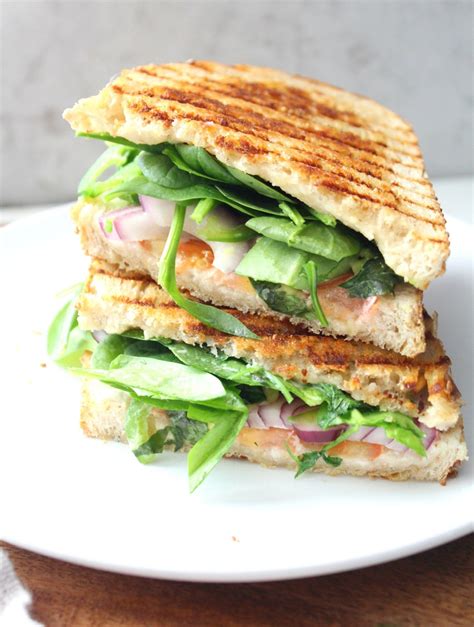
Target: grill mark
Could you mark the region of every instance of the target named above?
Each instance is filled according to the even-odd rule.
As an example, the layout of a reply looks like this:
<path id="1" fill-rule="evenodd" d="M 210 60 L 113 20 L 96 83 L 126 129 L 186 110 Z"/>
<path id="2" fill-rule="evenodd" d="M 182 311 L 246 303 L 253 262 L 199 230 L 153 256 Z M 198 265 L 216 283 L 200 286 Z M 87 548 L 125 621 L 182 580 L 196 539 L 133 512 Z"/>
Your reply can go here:
<path id="1" fill-rule="evenodd" d="M 376 152 L 370 153 L 354 146 L 349 146 L 334 137 L 321 137 L 321 131 L 317 132 L 312 129 L 305 128 L 305 133 L 301 136 L 303 128 L 274 118 L 275 123 L 288 126 L 296 131 L 296 135 L 291 133 L 287 130 L 286 135 L 294 139 L 309 143 L 306 137 L 309 134 L 318 136 L 318 142 L 311 145 L 332 151 L 340 152 L 345 157 L 349 156 L 354 160 L 358 162 L 357 167 L 362 171 L 361 162 L 373 165 L 377 168 L 392 173 L 395 177 L 399 177 L 412 185 L 406 187 L 400 184 L 398 186 L 428 199 L 432 200 L 432 193 L 424 194 L 419 190 L 412 190 L 413 185 L 420 187 L 426 187 L 431 192 L 431 185 L 429 181 L 397 172 L 386 164 L 383 157 Z M 398 160 L 392 156 L 391 160 L 395 165 L 399 165 L 404 169 L 417 169 L 412 165 L 408 165 Z M 144 90 L 140 92 L 135 90 L 130 92 L 131 95 L 140 93 L 144 94 L 148 91 L 148 95 L 152 98 L 153 90 Z M 421 157 L 418 157 L 416 164 L 419 170 Z"/>
<path id="2" fill-rule="evenodd" d="M 356 134 L 334 127 L 330 127 L 328 132 L 333 130 L 339 138 L 339 136 L 345 136 L 345 144 L 348 144 L 355 148 L 366 151 L 371 154 L 379 154 L 374 151 L 374 145 L 387 151 L 387 149 L 405 156 L 413 160 L 419 160 L 421 157 L 417 142 L 404 142 L 405 144 L 409 143 L 418 149 L 416 153 L 404 151 L 400 146 L 401 142 L 394 138 L 399 147 L 389 147 L 385 141 L 375 139 L 365 140 Z M 249 101 L 242 97 L 235 96 L 240 103 L 244 101 L 249 104 L 256 104 L 272 113 L 277 109 L 270 101 L 268 105 L 255 101 Z M 185 81 L 181 78 L 175 79 L 157 74 L 156 73 L 155 78 L 177 83 L 194 86 L 199 90 L 200 86 L 193 83 Z M 302 128 L 287 120 L 282 120 L 271 115 L 269 119 L 274 123 L 285 124 L 295 131 L 302 132 Z M 146 89 L 153 98 L 153 91 L 157 89 L 174 89 L 161 85 Z M 293 109 L 294 117 L 298 118 L 306 114 L 305 110 L 297 112 Z M 255 111 L 250 108 L 240 109 L 247 115 L 255 114 Z M 305 133 L 314 134 L 317 133 L 306 126 L 304 128 Z M 221 94 L 231 98 L 228 94 L 220 92 Z M 318 119 L 314 119 L 314 124 L 318 123 Z M 216 100 L 216 102 L 222 106 L 222 103 Z M 324 125 L 319 119 L 319 121 L 323 127 Z M 286 108 L 284 113 L 288 114 Z M 197 95 L 202 94 L 202 90 Z M 277 90 L 274 93 L 279 94 Z M 261 117 L 265 119 L 262 113 Z M 210 91 L 214 91 L 212 87 Z"/>
<path id="3" fill-rule="evenodd" d="M 324 184 L 319 181 L 317 183 L 335 191 L 358 197 L 363 200 L 368 201 L 378 206 L 386 206 L 399 213 L 423 222 L 428 223 L 435 227 L 442 226 L 436 213 L 433 220 L 402 210 L 397 203 L 380 197 L 385 193 L 393 199 L 397 198 L 390 190 L 375 188 L 376 195 L 364 194 L 357 192 L 346 186 L 328 181 Z M 217 146 L 248 155 L 280 154 L 265 148 L 258 148 L 252 145 L 245 137 L 229 139 L 228 137 L 220 136 L 214 140 Z M 299 163 L 301 167 L 310 170 L 310 174 L 315 171 L 326 177 L 331 177 L 339 179 L 344 183 L 350 181 L 371 191 L 365 182 L 346 176 L 325 170 L 318 165 L 312 165 L 293 159 L 293 162 Z M 160 119 L 166 118 L 168 127 L 172 124 L 172 120 L 183 119 L 198 121 L 204 121 L 198 115 L 179 113 L 178 117 L 172 117 L 160 110 L 156 116 Z M 156 110 L 143 103 L 139 102 L 129 106 L 141 113 L 148 113 L 151 117 L 155 117 Z M 226 128 L 229 126 L 225 118 L 220 125 Z M 420 205 L 428 211 L 432 208 Z M 419 204 L 410 201 L 410 204 Z"/>
<path id="4" fill-rule="evenodd" d="M 342 167 L 373 177 L 386 185 L 391 186 L 392 181 L 388 182 L 383 179 L 379 170 L 384 170 L 403 180 L 419 185 L 419 180 L 399 174 L 395 174 L 392 168 L 379 166 L 361 166 L 359 161 L 358 166 L 349 166 L 342 163 Z M 255 126 L 259 129 L 269 130 L 273 133 L 285 135 L 283 131 L 275 130 L 272 128 L 267 128 L 266 125 L 252 124 L 245 120 L 236 116 L 231 116 L 226 111 L 225 116 L 237 121 L 237 125 L 234 125 L 234 129 L 238 130 L 239 124 L 246 128 L 246 132 L 266 141 L 270 141 L 268 135 L 255 132 Z M 419 202 L 413 199 L 405 199 L 426 209 L 437 209 L 436 202 L 430 194 L 424 194 L 420 191 L 416 190 L 412 190 L 411 186 L 404 186 L 399 184 L 398 187 L 405 190 L 411 194 L 414 193 L 430 201 L 430 207 L 427 206 L 427 202 Z M 161 94 L 162 99 L 190 105 L 208 112 L 209 108 L 203 103 L 191 102 L 188 98 L 179 100 L 175 97 L 169 97 L 165 94 Z M 332 157 L 318 151 L 319 158 L 336 164 L 341 167 L 340 163 Z M 128 95 L 153 97 L 153 93 L 148 90 L 144 90 Z M 293 136 L 293 139 L 308 143 L 303 137 Z M 297 151 L 295 147 L 292 148 L 280 143 L 286 150 Z M 309 155 L 315 155 L 307 150 L 303 151 Z M 318 149 L 322 148 L 317 144 L 311 144 Z M 426 185 L 431 191 L 431 186 L 428 182 Z M 293 161 L 299 161 L 297 158 L 293 157 Z M 279 144 L 275 140 L 270 143 Z M 229 126 L 226 122 L 223 126 Z M 325 146 L 321 147 L 325 150 Z"/>
<path id="5" fill-rule="evenodd" d="M 363 129 L 367 127 L 367 123 L 351 111 L 344 109 L 335 108 L 326 103 L 331 98 L 323 90 L 312 87 L 326 102 L 318 102 L 309 96 L 302 88 L 280 85 L 277 89 L 250 81 L 243 82 L 237 77 L 224 77 L 225 82 L 218 79 L 222 78 L 218 74 L 218 78 L 201 78 L 200 85 L 204 82 L 211 91 L 252 104 L 256 104 L 272 111 L 276 110 L 286 114 L 290 112 L 304 115 L 315 112 L 321 117 L 342 122 L 358 129 Z M 372 124 L 373 130 L 392 136 L 389 131 L 397 129 L 398 133 L 410 134 L 409 128 L 402 126 L 395 127 L 378 122 L 376 126 Z M 194 85 L 193 81 L 186 81 L 184 77 L 189 78 L 188 74 L 183 75 L 181 70 L 172 66 L 165 66 L 162 71 L 168 70 L 174 74 L 176 82 L 183 82 L 189 85 Z M 167 76 L 157 72 L 150 74 L 155 78 L 170 78 Z M 418 143 L 411 138 L 406 142 L 416 147 Z M 142 73 L 150 75 L 149 69 Z M 141 68 L 136 68 L 137 72 L 142 72 Z M 393 135 L 393 139 L 397 139 L 397 135 Z"/>

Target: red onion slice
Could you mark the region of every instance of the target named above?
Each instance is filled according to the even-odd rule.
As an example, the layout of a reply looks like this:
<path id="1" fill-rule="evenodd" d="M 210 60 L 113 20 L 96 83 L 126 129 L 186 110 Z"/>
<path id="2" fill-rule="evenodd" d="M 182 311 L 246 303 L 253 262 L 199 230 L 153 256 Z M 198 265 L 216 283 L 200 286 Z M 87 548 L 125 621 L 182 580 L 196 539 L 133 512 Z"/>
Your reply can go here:
<path id="1" fill-rule="evenodd" d="M 423 431 L 425 435 L 423 443 L 426 450 L 428 450 L 431 446 L 438 436 L 438 433 L 436 429 L 427 426 L 422 423 L 418 423 L 418 427 Z"/>
<path id="2" fill-rule="evenodd" d="M 169 229 L 164 229 L 156 224 L 143 210 L 141 207 L 127 207 L 121 210 L 101 215 L 99 219 L 99 223 L 103 234 L 107 239 L 117 241 L 140 241 L 165 238 Z"/>
<path id="3" fill-rule="evenodd" d="M 284 403 L 282 407 L 281 413 L 281 417 L 284 422 L 287 423 L 288 419 L 296 414 L 296 412 L 302 408 L 306 411 L 308 409 L 304 402 L 300 399 L 295 399 L 290 403 Z"/>
<path id="4" fill-rule="evenodd" d="M 385 432 L 385 430 L 381 427 L 377 427 L 364 437 L 363 441 L 367 443 L 377 444 L 381 445 L 386 446 L 392 442 L 393 438 L 388 437 Z"/>
<path id="5" fill-rule="evenodd" d="M 108 335 L 105 331 L 101 330 L 95 330 L 97 331 L 93 331 L 92 334 L 97 343 L 99 343 L 103 341 Z"/>
<path id="6" fill-rule="evenodd" d="M 341 427 L 325 430 L 320 429 L 314 424 L 299 424 L 293 423 L 293 428 L 300 439 L 307 442 L 330 442 L 336 439 L 343 430 L 343 427 Z"/>
<path id="7" fill-rule="evenodd" d="M 113 240 L 120 241 L 120 237 L 116 231 L 114 223 L 116 217 L 120 215 L 125 215 L 129 213 L 133 213 L 141 208 L 134 206 L 129 206 L 131 207 L 126 207 L 113 211 L 105 213 L 99 216 L 99 226 L 103 235 L 109 240 Z"/>
<path id="8" fill-rule="evenodd" d="M 281 409 L 284 402 L 283 398 L 271 403 L 265 404 L 259 406 L 258 411 L 260 417 L 267 428 L 271 427 L 280 428 L 287 428 L 286 425 L 281 418 Z"/>
<path id="9" fill-rule="evenodd" d="M 254 406 L 250 411 L 247 423 L 247 426 L 254 428 L 263 429 L 265 428 L 265 424 L 261 418 L 259 414 L 259 410 L 258 406 Z"/>
<path id="10" fill-rule="evenodd" d="M 365 426 L 367 427 L 361 427 L 354 433 L 347 438 L 348 440 L 353 441 L 361 441 L 368 436 L 371 432 L 375 430 L 375 427 Z"/>
<path id="11" fill-rule="evenodd" d="M 153 221 L 158 225 L 162 227 L 170 228 L 172 223 L 175 209 L 175 202 L 151 197 L 147 196 L 139 195 L 139 200 L 144 212 L 148 214 Z"/>

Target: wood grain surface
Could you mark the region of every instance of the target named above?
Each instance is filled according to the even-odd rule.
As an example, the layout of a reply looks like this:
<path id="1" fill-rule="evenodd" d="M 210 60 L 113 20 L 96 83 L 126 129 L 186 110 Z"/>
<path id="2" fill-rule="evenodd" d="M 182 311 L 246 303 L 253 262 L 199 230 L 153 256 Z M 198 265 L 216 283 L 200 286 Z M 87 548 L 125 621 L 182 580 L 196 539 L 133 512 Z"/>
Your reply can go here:
<path id="1" fill-rule="evenodd" d="M 473 578 L 474 564 L 474 535 L 421 554 L 382 565 L 341 574 L 283 582 L 248 584 L 203 584 L 163 581 L 103 572 L 44 557 L 0 542 L 0 546 L 7 550 L 20 578 L 33 594 L 31 613 L 33 617 L 49 627 L 90 626 L 257 626 L 288 627 L 312 625 L 393 627 L 398 626 L 474 626 Z"/>

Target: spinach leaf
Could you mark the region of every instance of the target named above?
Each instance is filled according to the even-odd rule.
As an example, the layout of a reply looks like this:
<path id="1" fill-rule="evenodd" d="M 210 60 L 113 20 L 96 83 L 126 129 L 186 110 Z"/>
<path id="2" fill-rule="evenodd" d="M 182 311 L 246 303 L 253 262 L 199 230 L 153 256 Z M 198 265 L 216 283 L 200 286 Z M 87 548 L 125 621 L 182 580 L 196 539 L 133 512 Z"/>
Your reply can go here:
<path id="1" fill-rule="evenodd" d="M 313 307 L 314 312 L 322 327 L 328 327 L 328 322 L 320 304 L 317 293 L 318 278 L 317 269 L 315 264 L 313 260 L 309 260 L 305 265 L 304 268 L 307 278 L 310 290 L 311 299 Z"/>
<path id="2" fill-rule="evenodd" d="M 71 369 L 76 373 L 89 378 L 95 378 L 107 383 L 117 383 L 150 394 L 156 398 L 183 400 L 193 402 L 206 401 L 224 396 L 226 392 L 221 382 L 214 376 L 179 363 L 174 363 L 151 358 L 130 356 L 121 354 L 110 363 L 109 369 L 77 368 Z"/>
<path id="3" fill-rule="evenodd" d="M 336 424 L 340 424 L 335 422 L 340 416 L 345 415 L 354 408 L 364 408 L 371 409 L 371 407 L 355 399 L 332 384 L 319 383 L 314 386 L 320 394 L 321 402 L 324 402 L 324 411 L 318 413 L 318 423 L 322 429 L 327 429 Z"/>
<path id="4" fill-rule="evenodd" d="M 211 198 L 204 198 L 199 200 L 194 209 L 190 217 L 193 220 L 197 223 L 200 224 L 203 220 L 217 205 L 217 201 Z"/>
<path id="5" fill-rule="evenodd" d="M 168 416 L 170 424 L 150 434 L 150 430 L 153 424 L 150 420 L 151 414 L 151 407 L 139 400 L 132 399 L 127 412 L 125 430 L 129 445 L 137 458 L 142 463 L 149 463 L 155 460 L 165 447 L 172 447 L 174 451 L 178 451 L 186 445 L 193 445 L 207 433 L 208 429 L 206 424 L 187 419 L 185 411 L 169 411 Z"/>
<path id="6" fill-rule="evenodd" d="M 158 453 L 162 452 L 164 446 L 168 435 L 168 429 L 162 430 L 165 433 L 161 433 L 162 441 L 157 437 L 150 443 L 150 439 L 152 435 L 150 419 L 152 410 L 149 405 L 136 398 L 132 398 L 129 404 L 125 420 L 125 433 L 130 447 L 139 461 L 142 463 L 150 463 L 156 459 Z"/>
<path id="7" fill-rule="evenodd" d="M 340 285 L 348 291 L 351 297 L 366 298 L 373 296 L 383 295 L 394 292 L 395 286 L 403 280 L 393 272 L 381 258 L 375 258 L 367 260 L 359 272 L 353 277 Z"/>
<path id="8" fill-rule="evenodd" d="M 334 456 L 327 455 L 326 451 L 322 449 L 308 452 L 301 455 L 297 456 L 292 452 L 288 445 L 285 445 L 290 456 L 297 465 L 297 471 L 294 478 L 296 478 L 308 470 L 312 469 L 320 458 L 329 465 L 336 467 L 342 463 L 342 458 Z"/>
<path id="9" fill-rule="evenodd" d="M 91 359 L 91 367 L 94 369 L 108 369 L 113 360 L 125 351 L 128 346 L 135 342 L 131 339 L 121 335 L 109 335 L 96 345 L 96 346 Z"/>
<path id="10" fill-rule="evenodd" d="M 214 422 L 213 426 L 193 447 L 188 455 L 188 470 L 190 491 L 193 492 L 202 482 L 218 462 L 227 452 L 233 443 L 246 422 L 248 417 L 248 410 L 241 413 L 235 412 L 220 412 L 219 417 L 215 414 L 210 414 L 210 422 Z"/>
<path id="11" fill-rule="evenodd" d="M 271 310 L 294 316 L 301 316 L 309 311 L 306 300 L 299 291 L 281 284 L 272 283 L 268 281 L 262 281 L 251 279 L 250 280 L 258 295 L 268 306 Z"/>
<path id="12" fill-rule="evenodd" d="M 301 227 L 306 223 L 304 218 L 295 206 L 287 202 L 283 201 L 279 203 L 279 207 L 284 215 L 288 217 L 297 227 Z"/>
<path id="13" fill-rule="evenodd" d="M 184 144 L 176 144 L 176 145 L 168 147 L 163 151 L 178 167 L 190 173 L 215 181 L 234 185 L 239 183 L 227 170 L 226 166 L 220 163 L 211 155 L 203 149 L 198 147 Z"/>
<path id="14" fill-rule="evenodd" d="M 212 374 L 228 381 L 244 385 L 267 387 L 277 390 L 283 395 L 288 402 L 291 402 L 292 397 L 284 380 L 280 377 L 271 373 L 260 366 L 246 363 L 240 360 L 228 357 L 223 354 L 217 356 L 202 348 L 177 342 L 167 343 L 168 348 L 185 364 Z"/>
<path id="15" fill-rule="evenodd" d="M 170 429 L 173 436 L 175 451 L 180 450 L 185 445 L 193 445 L 203 437 L 207 433 L 208 429 L 207 425 L 199 421 L 191 420 L 186 416 L 186 412 L 180 411 L 182 412 L 167 412 L 171 423 Z"/>
<path id="16" fill-rule="evenodd" d="M 133 450 L 133 452 L 138 460 L 142 463 L 149 463 L 155 460 L 158 455 L 163 452 L 165 446 L 173 445 L 173 439 L 170 439 L 171 433 L 171 428 L 167 426 L 157 431 L 145 442 Z"/>
<path id="17" fill-rule="evenodd" d="M 177 203 L 172 224 L 160 261 L 160 266 L 158 280 L 159 284 L 166 290 L 177 305 L 211 328 L 215 328 L 225 333 L 255 339 L 259 339 L 256 335 L 235 317 L 215 307 L 190 300 L 181 294 L 177 286 L 175 268 L 177 250 L 184 223 L 186 209 L 185 205 Z"/>
<path id="18" fill-rule="evenodd" d="M 58 365 L 65 368 L 78 367 L 81 365 L 81 358 L 85 350 L 94 350 L 97 344 L 90 332 L 81 330 L 78 325 L 78 316 L 75 304 L 76 299 L 82 288 L 80 284 L 74 292 L 70 300 L 66 302 L 56 315 L 50 325 L 47 336 L 47 350 L 49 357 L 55 361 Z"/>
<path id="19" fill-rule="evenodd" d="M 335 261 L 340 261 L 344 258 L 357 255 L 362 248 L 359 239 L 349 234 L 340 227 L 336 229 L 321 223 L 313 222 L 309 224 L 297 225 L 290 220 L 280 217 L 258 217 L 250 219 L 246 224 L 249 228 L 271 239 L 282 242 L 294 248 Z"/>
<path id="20" fill-rule="evenodd" d="M 228 171 L 243 185 L 251 189 L 256 193 L 278 201 L 288 201 L 292 202 L 292 199 L 271 185 L 262 181 L 262 180 L 250 175 L 230 166 L 226 166 Z"/>
<path id="21" fill-rule="evenodd" d="M 96 183 L 99 177 L 112 167 L 118 170 L 132 161 L 138 153 L 135 151 L 123 146 L 115 146 L 110 148 L 103 152 L 88 170 L 79 183 L 78 194 L 92 197 L 98 195 L 98 187 Z"/>

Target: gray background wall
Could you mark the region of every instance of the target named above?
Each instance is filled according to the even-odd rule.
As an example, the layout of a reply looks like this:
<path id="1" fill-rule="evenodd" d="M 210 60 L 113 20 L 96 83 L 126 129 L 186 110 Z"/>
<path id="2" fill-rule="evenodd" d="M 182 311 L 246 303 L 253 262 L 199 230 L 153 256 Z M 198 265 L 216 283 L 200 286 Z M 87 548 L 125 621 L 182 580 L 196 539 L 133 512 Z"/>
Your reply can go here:
<path id="1" fill-rule="evenodd" d="M 18 1 L 0 3 L 1 79 L 1 100 L 0 204 L 45 203 L 72 199 L 79 177 L 101 148 L 94 141 L 75 139 L 67 124 L 61 119 L 61 111 L 77 99 L 97 92 L 120 68 L 138 64 L 203 58 L 268 65 L 308 75 L 376 98 L 409 119 L 420 136 L 430 175 L 435 176 L 473 172 L 472 135 L 473 86 L 472 81 L 472 2 L 468 0 L 343 0 L 285 1 L 204 0 L 163 2 L 125 1 L 43 1 L 30 2 Z"/>

